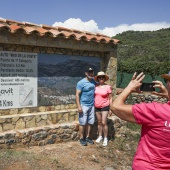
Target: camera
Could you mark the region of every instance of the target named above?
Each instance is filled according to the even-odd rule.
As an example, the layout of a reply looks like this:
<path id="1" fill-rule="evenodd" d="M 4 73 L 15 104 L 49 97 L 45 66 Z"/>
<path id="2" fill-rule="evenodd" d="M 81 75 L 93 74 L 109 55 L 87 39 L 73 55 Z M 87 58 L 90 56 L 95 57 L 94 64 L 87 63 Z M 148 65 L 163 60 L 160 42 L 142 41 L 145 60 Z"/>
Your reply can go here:
<path id="1" fill-rule="evenodd" d="M 152 86 L 156 85 L 153 83 L 147 83 L 143 82 L 140 88 L 140 91 L 155 91 L 155 88 Z"/>

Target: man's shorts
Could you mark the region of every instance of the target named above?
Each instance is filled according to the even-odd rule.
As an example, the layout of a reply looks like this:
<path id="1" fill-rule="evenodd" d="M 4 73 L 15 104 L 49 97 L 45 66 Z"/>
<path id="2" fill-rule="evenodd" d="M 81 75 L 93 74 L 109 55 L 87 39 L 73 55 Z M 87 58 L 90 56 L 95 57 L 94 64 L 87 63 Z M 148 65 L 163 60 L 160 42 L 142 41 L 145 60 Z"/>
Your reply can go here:
<path id="1" fill-rule="evenodd" d="M 81 105 L 83 112 L 84 113 L 79 113 L 79 121 L 80 125 L 83 125 L 81 126 L 88 124 L 86 123 L 93 125 L 95 120 L 94 107 L 95 106 L 85 106 Z"/>

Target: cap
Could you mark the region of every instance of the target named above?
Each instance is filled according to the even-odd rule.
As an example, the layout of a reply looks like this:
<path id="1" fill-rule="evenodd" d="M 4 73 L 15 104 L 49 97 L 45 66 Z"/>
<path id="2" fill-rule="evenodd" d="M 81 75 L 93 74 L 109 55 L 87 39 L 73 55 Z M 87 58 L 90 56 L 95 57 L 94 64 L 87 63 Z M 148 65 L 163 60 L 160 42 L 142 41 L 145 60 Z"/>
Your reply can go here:
<path id="1" fill-rule="evenodd" d="M 88 72 L 93 71 L 93 69 L 92 68 L 88 68 L 87 71 Z"/>

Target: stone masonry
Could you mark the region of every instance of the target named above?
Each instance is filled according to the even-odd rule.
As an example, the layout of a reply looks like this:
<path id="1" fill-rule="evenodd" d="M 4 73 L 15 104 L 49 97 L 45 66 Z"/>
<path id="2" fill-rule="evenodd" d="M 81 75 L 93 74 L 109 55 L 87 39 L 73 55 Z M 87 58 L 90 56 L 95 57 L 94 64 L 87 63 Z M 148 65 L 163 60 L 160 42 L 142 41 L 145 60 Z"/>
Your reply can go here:
<path id="1" fill-rule="evenodd" d="M 15 130 L 27 128 L 38 127 L 48 125 L 61 124 L 61 123 L 77 121 L 77 113 L 76 104 L 72 104 L 68 105 L 63 105 L 52 107 L 39 107 L 37 112 L 35 112 L 33 108 L 29 108 L 17 109 L 10 110 L 0 111 L 0 114 L 3 116 L 0 116 L 0 132 L 6 131 L 9 130 Z M 37 111 L 37 107 L 36 110 Z"/>
<path id="2" fill-rule="evenodd" d="M 23 147 L 40 146 L 57 143 L 64 142 L 72 141 L 73 140 L 77 140 L 78 142 L 79 137 L 78 130 L 79 125 L 77 121 L 74 122 L 58 124 L 33 128 L 28 128 L 20 130 L 13 130 L 0 133 L 0 149 L 5 148 L 11 149 L 14 148 Z M 125 122 L 120 120 L 120 119 L 115 116 L 111 116 L 113 117 L 109 117 L 107 123 L 108 123 L 109 131 L 109 139 L 113 139 L 115 135 L 115 128 L 118 132 L 120 128 L 121 130 L 122 125 L 126 123 Z M 97 138 L 97 122 L 95 122 L 91 135 L 93 140 Z"/>
<path id="3" fill-rule="evenodd" d="M 65 142 L 79 139 L 78 126 L 79 128 L 77 109 L 53 111 L 25 114 L 19 114 L 17 118 L 15 114 L 10 116 L 13 118 L 8 118 L 8 116 L 1 116 L 0 123 L 1 124 L 0 129 L 1 130 L 0 137 L 0 148 L 14 148 L 21 147 L 40 146 L 62 142 Z M 117 116 L 112 116 L 108 118 L 107 122 L 109 129 L 109 136 L 108 134 L 109 139 L 113 139 L 115 136 L 119 136 L 123 135 L 122 129 L 126 129 L 126 122 L 121 120 Z M 135 94 L 135 93 L 130 96 L 126 102 L 129 103 L 154 102 L 152 101 L 163 103 L 167 102 L 166 98 L 162 98 L 148 93 L 142 94 Z M 97 138 L 97 120 L 93 127 L 91 135 L 94 140 Z M 11 131 L 10 129 L 11 126 Z"/>

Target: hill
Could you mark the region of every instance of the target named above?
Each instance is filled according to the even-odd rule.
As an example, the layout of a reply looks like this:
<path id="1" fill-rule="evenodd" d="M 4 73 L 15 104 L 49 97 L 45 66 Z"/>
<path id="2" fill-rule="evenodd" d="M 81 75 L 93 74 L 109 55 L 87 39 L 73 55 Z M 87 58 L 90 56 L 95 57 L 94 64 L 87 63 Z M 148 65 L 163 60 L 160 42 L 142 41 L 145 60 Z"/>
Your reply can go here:
<path id="1" fill-rule="evenodd" d="M 86 61 L 76 60 L 71 59 L 63 62 L 57 63 L 39 63 L 38 70 L 38 77 L 55 77 L 53 76 L 61 77 L 65 76 L 74 77 L 84 77 L 84 73 L 85 71 L 88 67 L 92 67 L 93 68 L 95 72 L 96 72 L 100 71 L 97 69 L 100 68 L 100 64 L 99 62 L 95 62 L 91 63 Z"/>
<path id="2" fill-rule="evenodd" d="M 119 39 L 122 43 L 118 45 L 118 71 L 129 73 L 132 73 L 136 71 L 139 72 L 143 71 L 147 74 L 151 75 L 159 75 L 163 73 L 167 73 L 169 71 L 170 65 L 170 28 L 166 28 L 168 29 L 163 29 L 156 31 L 126 31 L 111 38 L 114 38 Z"/>

